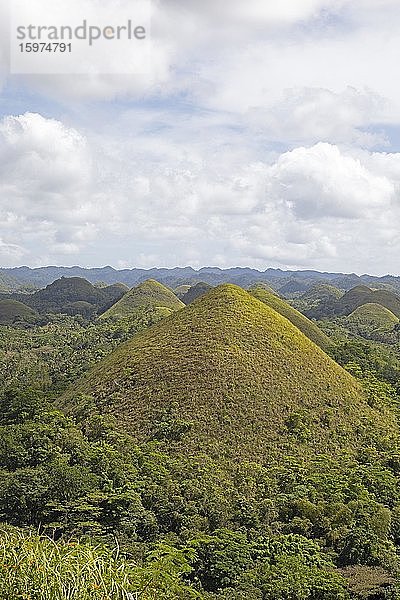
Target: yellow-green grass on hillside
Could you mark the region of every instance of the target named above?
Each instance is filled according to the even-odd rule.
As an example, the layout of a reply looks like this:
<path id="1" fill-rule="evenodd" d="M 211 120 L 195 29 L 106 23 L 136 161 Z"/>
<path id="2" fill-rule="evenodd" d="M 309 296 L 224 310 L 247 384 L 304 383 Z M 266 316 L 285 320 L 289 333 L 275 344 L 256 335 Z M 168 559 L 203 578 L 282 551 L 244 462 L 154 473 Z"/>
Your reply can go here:
<path id="1" fill-rule="evenodd" d="M 392 331 L 395 325 L 399 323 L 398 317 L 386 308 L 379 304 L 373 303 L 368 303 L 359 307 L 347 317 L 347 321 L 353 324 L 371 327 L 378 330 L 385 331 Z"/>
<path id="2" fill-rule="evenodd" d="M 5 299 L 0 301 L 0 324 L 11 324 L 17 319 L 23 319 L 30 320 L 37 315 L 36 311 L 31 308 L 23 303 L 18 301 L 9 299 Z"/>
<path id="3" fill-rule="evenodd" d="M 251 291 L 252 295 L 287 319 L 305 335 L 316 344 L 323 349 L 326 350 L 330 347 L 332 343 L 326 334 L 322 332 L 316 324 L 276 295 L 269 292 L 265 288 L 254 287 Z"/>
<path id="4" fill-rule="evenodd" d="M 205 453 L 220 460 L 235 461 L 241 459 L 271 461 L 288 454 L 312 456 L 316 453 L 335 454 L 340 451 L 352 454 L 363 442 L 373 446 L 375 436 L 385 436 L 389 441 L 396 428 L 392 414 L 384 409 L 375 410 L 368 405 L 358 383 L 286 318 L 239 287 L 226 284 L 213 290 L 189 306 L 137 335 L 99 363 L 61 398 L 60 404 L 68 412 L 78 411 L 80 394 L 91 395 L 98 410 L 113 414 L 121 428 L 131 433 L 140 441 L 152 439 L 160 428 L 187 429 L 182 438 L 168 442 L 167 449 L 172 452 Z"/>
<path id="5" fill-rule="evenodd" d="M 104 313 L 101 316 L 101 318 L 120 318 L 129 316 L 134 314 L 138 309 L 143 308 L 155 311 L 160 311 L 164 317 L 185 306 L 170 289 L 155 280 L 149 279 L 128 292 L 116 303 Z"/>
<path id="6" fill-rule="evenodd" d="M 347 292 L 343 297 L 338 300 L 336 313 L 342 315 L 348 315 L 355 311 L 360 306 L 367 304 L 378 304 L 388 309 L 395 315 L 400 318 L 400 297 L 392 292 L 383 289 L 373 290 L 365 286 L 357 286 Z"/>

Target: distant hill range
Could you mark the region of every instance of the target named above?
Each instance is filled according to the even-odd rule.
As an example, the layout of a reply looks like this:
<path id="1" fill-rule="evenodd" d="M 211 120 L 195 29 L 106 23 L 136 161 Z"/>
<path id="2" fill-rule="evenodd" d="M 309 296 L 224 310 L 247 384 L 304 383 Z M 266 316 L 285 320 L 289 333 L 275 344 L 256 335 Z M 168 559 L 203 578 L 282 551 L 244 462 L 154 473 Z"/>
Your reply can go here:
<path id="1" fill-rule="evenodd" d="M 185 284 L 192 286 L 200 282 L 215 286 L 225 283 L 233 283 L 247 288 L 258 282 L 264 282 L 279 292 L 281 296 L 290 297 L 298 297 L 314 284 L 327 284 L 344 291 L 360 285 L 375 287 L 381 287 L 389 291 L 396 291 L 400 294 L 400 277 L 389 275 L 382 277 L 377 276 L 322 272 L 310 270 L 297 271 L 276 269 L 269 268 L 264 271 L 248 268 L 239 268 L 222 269 L 215 267 L 206 267 L 196 270 L 190 267 L 177 268 L 132 269 L 117 270 L 109 266 L 100 268 L 86 269 L 78 266 L 70 267 L 60 267 L 52 266 L 33 268 L 25 267 L 0 269 L 0 292 L 26 291 L 43 288 L 62 277 L 77 277 L 85 279 L 93 284 L 104 284 L 109 285 L 117 283 L 124 283 L 130 288 L 149 279 L 154 279 L 173 289 Z"/>

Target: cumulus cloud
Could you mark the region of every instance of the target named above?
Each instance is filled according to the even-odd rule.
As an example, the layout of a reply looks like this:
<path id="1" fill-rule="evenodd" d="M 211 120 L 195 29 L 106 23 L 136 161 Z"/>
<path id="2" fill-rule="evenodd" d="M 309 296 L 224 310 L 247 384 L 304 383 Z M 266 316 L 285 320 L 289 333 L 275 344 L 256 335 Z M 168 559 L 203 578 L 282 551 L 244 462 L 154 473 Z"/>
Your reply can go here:
<path id="1" fill-rule="evenodd" d="M 368 168 L 357 158 L 341 153 L 338 147 L 322 142 L 310 148 L 298 148 L 281 156 L 269 172 L 270 180 L 269 193 L 271 198 L 283 199 L 292 213 L 299 219 L 314 221 L 318 219 L 335 218 L 351 219 L 373 217 L 375 212 L 389 207 L 396 191 L 394 182 L 386 176 L 376 174 Z"/>
<path id="2" fill-rule="evenodd" d="M 396 268 L 394 256 L 398 249 L 398 228 L 400 220 L 400 154 L 346 148 L 327 143 L 299 147 L 261 160 L 254 149 L 238 152 L 193 142 L 190 146 L 174 139 L 159 145 L 157 136 L 143 149 L 139 142 L 85 135 L 59 121 L 28 113 L 17 117 L 5 117 L 0 124 L 0 218 L 2 229 L 0 254 L 3 264 L 39 263 L 48 262 L 93 264 L 110 263 L 117 265 L 158 266 L 218 264 L 225 267 L 231 265 L 310 267 L 333 270 L 342 269 L 351 256 L 351 270 L 382 272 Z"/>
<path id="3" fill-rule="evenodd" d="M 225 0 L 208 0 L 200 4 L 196 1 L 153 0 L 151 66 L 145 74 L 125 76 L 93 74 L 89 76 L 41 76 L 19 77 L 19 83 L 63 101 L 101 99 L 186 94 L 205 105 L 226 110 L 244 111 L 250 108 L 266 106 L 266 100 L 291 88 L 322 88 L 340 92 L 352 81 L 358 89 L 368 88 L 375 92 L 379 89 L 400 109 L 390 73 L 392 65 L 396 69 L 398 50 L 398 33 L 394 24 L 398 23 L 399 11 L 398 3 L 386 0 L 356 0 L 281 0 L 277 2 L 231 0 L 228 6 Z M 133 13 L 133 4 L 128 0 L 104 0 L 102 8 L 109 6 L 115 21 L 125 22 Z M 67 11 L 70 19 L 84 10 L 95 20 L 97 0 L 58 2 Z M 131 56 L 125 49 L 121 57 L 114 50 L 112 55 L 118 66 L 128 65 L 135 51 L 132 45 Z M 37 0 L 21 3 L 28 14 L 32 14 L 32 1 L 39 20 L 41 3 Z M 3 50 L 7 49 L 7 25 L 10 19 L 3 19 Z M 377 31 L 376 23 L 378 19 L 384 20 Z"/>
<path id="4" fill-rule="evenodd" d="M 276 141 L 293 144 L 305 143 L 310 144 L 320 141 L 328 141 L 332 143 L 354 144 L 365 147 L 383 146 L 389 144 L 382 129 L 378 131 L 369 131 L 371 123 L 379 122 L 386 105 L 385 100 L 378 95 L 369 90 L 358 90 L 349 86 L 342 91 L 337 93 L 328 89 L 320 88 L 293 88 L 283 91 L 282 96 L 270 104 L 267 99 L 263 107 L 250 108 L 245 116 L 244 121 L 254 132 L 262 132 L 264 136 L 272 141 Z"/>
<path id="5" fill-rule="evenodd" d="M 132 194 L 132 205 L 124 203 L 123 219 L 114 225 L 122 236 L 129 235 L 144 247 L 148 244 L 154 264 L 172 265 L 176 259 L 181 265 L 188 262 L 226 265 L 245 264 L 262 267 L 272 264 L 276 266 L 309 267 L 336 270 L 347 264 L 350 256 L 354 270 L 380 272 L 396 268 L 393 250 L 398 246 L 397 230 L 400 219 L 399 192 L 400 154 L 357 152 L 341 149 L 335 145 L 319 143 L 313 146 L 296 148 L 279 156 L 271 163 L 250 161 L 234 169 L 227 164 L 228 156 L 221 157 L 222 165 L 205 157 L 201 165 L 197 162 L 172 169 L 167 166 L 145 173 L 149 183 L 142 187 L 143 196 Z"/>
<path id="6" fill-rule="evenodd" d="M 79 249 L 74 243 L 74 239 L 80 239 L 88 221 L 95 220 L 94 205 L 90 203 L 91 161 L 85 138 L 74 129 L 65 126 L 59 121 L 45 118 L 39 114 L 27 113 L 20 116 L 10 116 L 3 118 L 0 125 L 0 218 L 3 234 L 3 255 L 8 253 L 11 257 L 28 258 L 33 244 L 44 249 L 61 247 L 70 251 Z M 16 249 L 14 240 L 21 240 L 21 245 Z"/>
<path id="7" fill-rule="evenodd" d="M 46 99 L 46 113 L 59 115 L 56 120 L 32 113 L 5 117 L 0 123 L 0 258 L 3 264 L 69 263 L 157 266 L 214 264 L 293 267 L 377 272 L 397 271 L 399 215 L 400 155 L 391 144 L 400 119 L 397 73 L 400 8 L 398 0 L 284 0 L 277 2 L 231 0 L 195 1 L 153 0 L 153 67 L 142 76 L 13 76 L 13 90 L 30 89 L 29 103 L 41 104 L 38 93 Z M 105 0 L 125 13 L 133 4 L 127 0 Z M 92 101 L 113 99 L 118 101 L 101 104 Z M 72 15 L 77 0 L 67 6 Z"/>

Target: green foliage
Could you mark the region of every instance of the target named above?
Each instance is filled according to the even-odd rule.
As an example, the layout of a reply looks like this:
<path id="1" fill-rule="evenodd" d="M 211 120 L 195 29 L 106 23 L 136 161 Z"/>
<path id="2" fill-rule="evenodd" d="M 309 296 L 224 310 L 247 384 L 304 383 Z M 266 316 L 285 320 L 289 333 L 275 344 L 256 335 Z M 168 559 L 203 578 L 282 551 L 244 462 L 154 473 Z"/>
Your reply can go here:
<path id="1" fill-rule="evenodd" d="M 0 367 L 4 383 L 0 399 L 0 520 L 6 524 L 0 530 L 0 598 L 9 599 L 125 598 L 123 589 L 145 600 L 362 600 L 395 600 L 399 583 L 400 511 L 400 446 L 398 432 L 398 361 L 395 348 L 356 340 L 338 340 L 332 354 L 351 374 L 345 372 L 276 311 L 236 287 L 224 286 L 148 330 L 156 311 L 140 308 L 133 317 L 88 323 L 79 317 L 52 316 L 47 323 L 24 330 L 5 327 L 0 330 Z M 64 397 L 70 402 L 70 417 L 61 412 L 54 395 L 96 363 L 95 369 Z M 121 341 L 127 342 L 110 354 Z"/>
<path id="2" fill-rule="evenodd" d="M 8 528 L 0 530 L 0 597 L 4 600 L 82 600 L 125 600 L 130 597 L 145 600 L 188 600 L 201 597 L 193 589 L 184 583 L 181 577 L 192 570 L 183 552 L 162 544 L 149 554 L 145 563 L 141 565 L 120 555 L 118 550 L 81 541 L 63 541 L 56 543 L 52 539 Z"/>
<path id="3" fill-rule="evenodd" d="M 63 315 L 50 315 L 44 319 L 44 323 L 27 330 L 4 327 L 0 327 L 0 391 L 9 387 L 32 387 L 49 391 L 58 391 L 64 388 L 119 345 L 132 337 L 135 333 L 148 327 L 163 317 L 154 310 L 141 308 L 132 316 L 114 320 L 87 322 L 80 317 L 74 317 Z"/>
<path id="4" fill-rule="evenodd" d="M 283 556 L 276 559 L 275 563 L 262 566 L 255 570 L 253 574 L 253 579 L 261 589 L 263 600 L 349 600 L 350 597 L 346 589 L 346 583 L 342 576 L 330 569 L 306 565 L 301 558 L 293 556 Z"/>

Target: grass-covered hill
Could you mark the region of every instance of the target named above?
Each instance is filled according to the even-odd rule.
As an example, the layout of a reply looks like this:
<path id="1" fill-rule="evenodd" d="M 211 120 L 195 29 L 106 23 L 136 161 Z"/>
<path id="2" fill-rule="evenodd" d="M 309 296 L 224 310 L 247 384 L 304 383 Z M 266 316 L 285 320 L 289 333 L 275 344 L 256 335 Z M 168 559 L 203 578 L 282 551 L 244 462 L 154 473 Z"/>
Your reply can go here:
<path id="1" fill-rule="evenodd" d="M 338 316 L 348 316 L 356 310 L 357 308 L 366 304 L 378 304 L 389 310 L 400 318 L 400 296 L 386 289 L 372 289 L 364 285 L 359 285 L 349 290 L 340 298 L 336 300 L 328 299 L 324 300 L 317 306 L 306 311 L 307 316 L 318 319 L 320 318 Z"/>
<path id="2" fill-rule="evenodd" d="M 301 297 L 301 299 L 311 303 L 319 303 L 326 300 L 337 300 L 344 295 L 342 291 L 336 287 L 329 284 L 323 283 L 311 285 Z"/>
<path id="3" fill-rule="evenodd" d="M 256 286 L 251 289 L 251 294 L 256 298 L 276 311 L 287 319 L 301 331 L 305 335 L 316 344 L 325 350 L 328 349 L 331 344 L 330 340 L 326 334 L 321 331 L 317 325 L 282 299 L 265 289 Z"/>
<path id="4" fill-rule="evenodd" d="M 389 310 L 381 305 L 376 303 L 368 303 L 359 307 L 348 316 L 347 321 L 353 324 L 371 327 L 374 329 L 378 329 L 384 331 L 392 331 L 395 325 L 399 322 L 399 318 Z"/>
<path id="5" fill-rule="evenodd" d="M 11 324 L 16 320 L 24 320 L 31 321 L 35 317 L 37 313 L 31 308 L 25 304 L 21 302 L 14 300 L 9 300 L 5 299 L 0 301 L 0 324 L 6 325 Z"/>
<path id="6" fill-rule="evenodd" d="M 298 296 L 306 291 L 307 287 L 307 283 L 293 278 L 294 279 L 290 279 L 281 285 L 278 290 L 281 296 L 290 298 Z"/>
<path id="7" fill-rule="evenodd" d="M 109 286 L 104 288 L 97 288 L 85 279 L 77 277 L 63 277 L 46 286 L 46 288 L 39 290 L 32 294 L 15 294 L 10 298 L 21 301 L 40 313 L 61 313 L 90 315 L 107 307 L 119 300 L 125 291 L 118 285 Z"/>
<path id="8" fill-rule="evenodd" d="M 400 296 L 389 291 L 385 290 L 374 290 L 372 293 L 370 298 L 373 303 L 377 303 L 383 306 L 395 314 L 400 319 Z"/>
<path id="9" fill-rule="evenodd" d="M 184 304 L 187 305 L 191 304 L 195 300 L 208 292 L 212 289 L 211 285 L 205 282 L 197 282 L 194 286 L 190 287 L 188 291 L 183 295 L 181 299 Z"/>
<path id="10" fill-rule="evenodd" d="M 351 314 L 355 309 L 364 304 L 373 302 L 371 296 L 373 293 L 372 289 L 364 285 L 360 285 L 355 287 L 348 290 L 336 304 L 336 308 L 335 310 L 336 314 L 347 315 Z"/>
<path id="11" fill-rule="evenodd" d="M 285 318 L 270 307 L 240 288 L 226 284 L 213 290 L 189 306 L 136 336 L 102 361 L 62 397 L 61 403 L 68 410 L 76 412 L 80 394 L 92 395 L 99 411 L 112 413 L 122 428 L 131 433 L 140 441 L 152 439 L 167 439 L 177 452 L 205 452 L 221 461 L 234 459 L 267 460 L 287 454 L 335 453 L 340 450 L 352 453 L 367 435 L 369 444 L 378 431 L 384 430 L 389 439 L 392 429 L 392 420 L 386 413 L 372 409 L 365 400 L 358 383 Z"/>
<path id="12" fill-rule="evenodd" d="M 118 283 L 102 287 L 101 289 L 103 293 L 110 301 L 116 301 L 120 299 L 124 294 L 128 292 L 130 288 L 126 285 L 122 283 Z"/>
<path id="13" fill-rule="evenodd" d="M 392 292 L 383 289 L 373 290 L 365 286 L 358 286 L 348 291 L 343 297 L 339 299 L 336 305 L 336 314 L 341 315 L 348 315 L 350 314 L 359 307 L 365 304 L 379 304 L 392 312 L 398 317 L 400 317 L 400 297 Z"/>
<path id="14" fill-rule="evenodd" d="M 120 318 L 129 316 L 135 313 L 139 309 L 153 310 L 163 312 L 165 316 L 185 306 L 170 289 L 155 280 L 149 279 L 128 292 L 116 303 L 104 313 L 101 316 L 101 318 Z"/>

